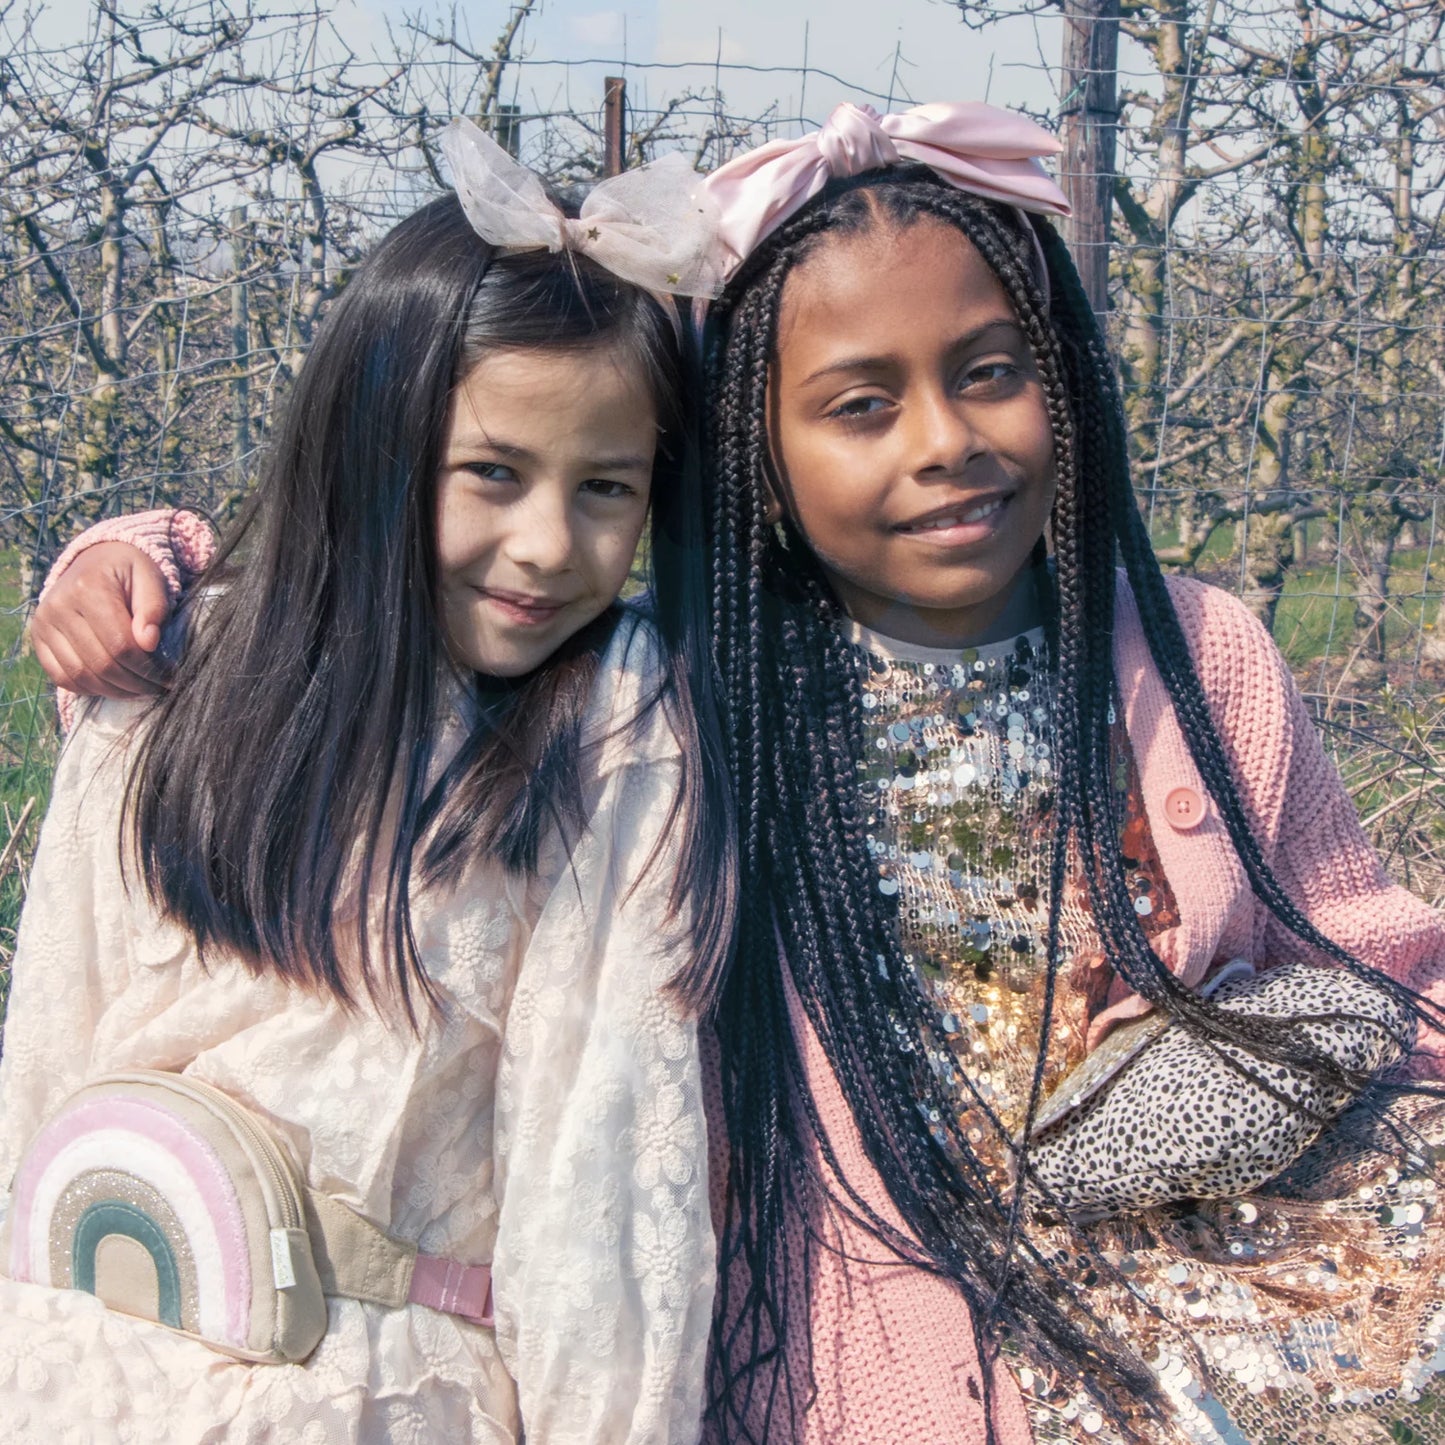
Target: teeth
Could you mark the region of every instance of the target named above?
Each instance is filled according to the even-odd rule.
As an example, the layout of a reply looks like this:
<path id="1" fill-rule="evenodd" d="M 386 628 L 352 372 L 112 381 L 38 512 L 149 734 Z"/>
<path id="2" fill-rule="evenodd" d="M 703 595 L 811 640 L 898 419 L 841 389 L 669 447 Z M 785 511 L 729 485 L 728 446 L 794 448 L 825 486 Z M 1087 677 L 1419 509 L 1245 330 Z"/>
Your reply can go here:
<path id="1" fill-rule="evenodd" d="M 977 522 L 991 515 L 1003 506 L 1004 498 L 994 498 L 973 508 L 950 513 L 916 525 L 909 530 L 919 531 L 940 530 L 955 526 Z"/>

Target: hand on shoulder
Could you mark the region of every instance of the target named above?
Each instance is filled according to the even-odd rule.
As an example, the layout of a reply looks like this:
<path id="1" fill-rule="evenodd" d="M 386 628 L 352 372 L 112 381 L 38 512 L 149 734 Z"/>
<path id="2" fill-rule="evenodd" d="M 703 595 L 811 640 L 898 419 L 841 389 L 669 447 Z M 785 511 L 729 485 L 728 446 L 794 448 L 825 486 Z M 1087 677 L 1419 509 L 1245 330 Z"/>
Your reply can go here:
<path id="1" fill-rule="evenodd" d="M 139 698 L 161 692 L 167 668 L 157 651 L 163 626 L 172 607 L 162 570 L 139 549 L 123 541 L 100 542 L 80 553 L 44 592 L 30 623 L 30 638 L 39 662 L 54 683 L 73 693 L 119 699 Z"/>

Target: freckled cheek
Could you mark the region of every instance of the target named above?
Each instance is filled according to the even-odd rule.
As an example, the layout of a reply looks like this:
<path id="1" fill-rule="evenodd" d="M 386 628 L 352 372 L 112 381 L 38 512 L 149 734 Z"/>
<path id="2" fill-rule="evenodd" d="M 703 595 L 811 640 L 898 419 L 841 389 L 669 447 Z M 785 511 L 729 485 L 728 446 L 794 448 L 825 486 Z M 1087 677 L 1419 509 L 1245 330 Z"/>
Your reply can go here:
<path id="1" fill-rule="evenodd" d="M 641 537 L 641 527 L 636 534 L 622 540 L 615 550 L 611 572 L 615 582 L 614 591 L 620 591 L 626 580 L 636 560 Z"/>
<path id="2" fill-rule="evenodd" d="M 464 567 L 478 560 L 495 539 L 497 528 L 489 509 L 474 498 L 449 496 L 447 489 L 443 489 L 437 508 L 438 525 L 436 543 L 438 565 L 444 576 L 447 571 Z"/>
<path id="3" fill-rule="evenodd" d="M 618 594 L 626 581 L 636 556 L 645 520 L 645 515 L 634 529 L 626 526 L 605 526 L 583 545 L 578 547 L 575 560 L 575 570 L 587 580 L 591 590 L 598 599 L 608 603 Z"/>

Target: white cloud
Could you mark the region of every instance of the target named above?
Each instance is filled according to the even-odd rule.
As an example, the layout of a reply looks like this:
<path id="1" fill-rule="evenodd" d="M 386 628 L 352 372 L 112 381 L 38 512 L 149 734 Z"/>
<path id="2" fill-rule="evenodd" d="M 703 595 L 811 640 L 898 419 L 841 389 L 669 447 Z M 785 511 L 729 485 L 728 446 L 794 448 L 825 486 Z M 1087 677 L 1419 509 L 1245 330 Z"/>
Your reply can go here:
<path id="1" fill-rule="evenodd" d="M 656 59 L 663 63 L 707 63 L 718 57 L 723 63 L 747 63 L 751 58 L 748 49 L 736 35 L 723 30 L 720 45 L 718 31 L 714 29 L 709 32 L 697 30 L 686 33 L 668 34 L 659 39 L 656 49 Z"/>
<path id="2" fill-rule="evenodd" d="M 616 10 L 607 10 L 570 18 L 567 27 L 571 38 L 584 47 L 616 46 L 623 42 L 625 31 L 623 12 Z"/>

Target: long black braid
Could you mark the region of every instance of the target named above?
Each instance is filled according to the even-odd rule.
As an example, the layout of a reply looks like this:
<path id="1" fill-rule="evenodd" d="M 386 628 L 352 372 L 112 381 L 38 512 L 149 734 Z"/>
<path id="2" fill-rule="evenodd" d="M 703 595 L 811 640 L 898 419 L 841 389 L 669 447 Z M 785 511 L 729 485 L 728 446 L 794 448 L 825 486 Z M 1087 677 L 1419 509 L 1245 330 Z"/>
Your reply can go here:
<path id="1" fill-rule="evenodd" d="M 1059 964 L 1059 910 L 1071 858 L 1081 861 L 1099 937 L 1114 968 L 1133 989 L 1205 1037 L 1338 1079 L 1342 1072 L 1285 1023 L 1219 1010 L 1180 984 L 1153 951 L 1133 907 L 1120 859 L 1118 803 L 1110 781 L 1115 576 L 1121 560 L 1139 604 L 1147 640 L 1199 769 L 1260 900 L 1302 940 L 1391 991 L 1419 1015 L 1415 998 L 1319 935 L 1274 879 L 1254 838 L 1130 486 L 1122 409 L 1105 346 L 1068 254 L 1046 221 L 1033 224 L 1048 270 L 1048 300 L 1037 272 L 1037 248 L 1013 211 L 956 190 L 909 166 L 832 184 L 758 247 L 714 310 L 708 345 L 715 627 L 730 765 L 739 805 L 740 902 L 736 957 L 717 1011 L 730 1161 L 712 1370 L 712 1421 L 725 1438 L 761 1442 L 789 1438 L 812 1395 L 808 1286 L 818 1249 L 832 1247 L 829 1221 L 846 1214 L 894 1254 L 953 1280 L 970 1305 L 980 1360 L 993 1359 L 1001 1333 L 1029 1339 L 1034 1359 L 1091 1388 L 1125 1436 L 1142 1440 L 1164 1407 L 1154 1374 L 1090 1309 L 1058 1267 L 1037 1250 L 961 1130 L 947 1090 L 926 1062 L 948 1047 L 903 955 L 895 905 L 878 893 L 859 775 L 865 745 L 857 655 L 839 627 L 840 609 L 813 555 L 794 526 L 767 522 L 767 386 L 786 278 L 825 236 L 931 219 L 956 228 L 975 246 L 1007 291 L 1034 354 L 1053 430 L 1058 487 L 1052 524 L 1056 558 L 1050 623 L 1056 660 L 1055 819 L 1048 941 L 1050 984 Z M 794 990 L 832 1065 L 870 1158 L 906 1228 L 883 1219 L 839 1172 L 807 1084 L 787 1010 Z M 788 1222 L 802 1221 L 803 1258 L 785 1257 Z"/>

